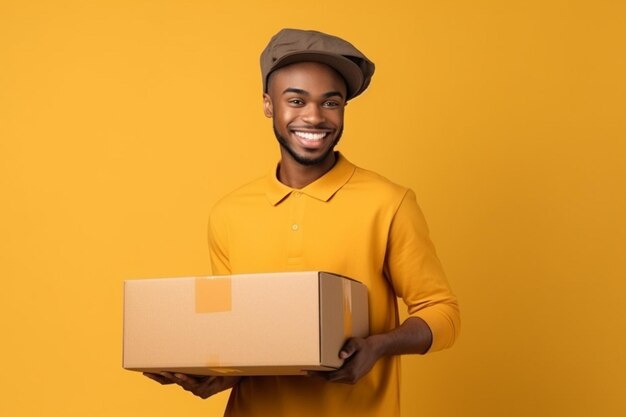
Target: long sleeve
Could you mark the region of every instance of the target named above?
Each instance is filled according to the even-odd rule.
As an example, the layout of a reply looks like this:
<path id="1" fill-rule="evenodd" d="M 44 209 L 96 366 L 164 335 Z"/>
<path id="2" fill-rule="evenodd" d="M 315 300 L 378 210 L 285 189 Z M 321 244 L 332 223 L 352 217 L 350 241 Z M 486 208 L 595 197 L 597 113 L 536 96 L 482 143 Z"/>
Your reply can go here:
<path id="1" fill-rule="evenodd" d="M 403 299 L 410 315 L 422 318 L 429 326 L 433 334 L 433 342 L 430 351 L 437 351 L 451 346 L 460 331 L 460 316 L 458 302 L 449 285 L 442 267 L 429 236 L 428 227 L 412 191 L 408 190 L 394 216 L 390 229 L 386 257 L 386 268 L 389 279 L 397 296 Z"/>

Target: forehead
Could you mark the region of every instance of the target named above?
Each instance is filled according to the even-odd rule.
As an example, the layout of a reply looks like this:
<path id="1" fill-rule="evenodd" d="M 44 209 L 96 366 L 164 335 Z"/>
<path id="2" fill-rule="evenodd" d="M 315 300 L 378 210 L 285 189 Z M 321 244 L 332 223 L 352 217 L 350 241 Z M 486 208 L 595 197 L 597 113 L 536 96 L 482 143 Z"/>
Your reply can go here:
<path id="1" fill-rule="evenodd" d="M 299 62 L 283 67 L 271 73 L 268 80 L 268 92 L 273 93 L 280 93 L 287 88 L 298 88 L 313 93 L 319 92 L 323 94 L 330 91 L 340 91 L 345 97 L 347 91 L 346 84 L 341 75 L 331 67 L 322 63 L 312 62 Z"/>

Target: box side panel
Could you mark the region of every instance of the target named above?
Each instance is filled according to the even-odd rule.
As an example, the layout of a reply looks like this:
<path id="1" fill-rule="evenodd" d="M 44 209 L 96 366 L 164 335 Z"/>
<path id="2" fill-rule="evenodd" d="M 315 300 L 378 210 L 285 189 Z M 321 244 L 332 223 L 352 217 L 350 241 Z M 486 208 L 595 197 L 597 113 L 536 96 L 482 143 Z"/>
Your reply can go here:
<path id="1" fill-rule="evenodd" d="M 298 367 L 319 365 L 319 313 L 317 273 L 282 274 L 258 274 L 195 278 L 182 278 L 126 281 L 125 292 L 123 367 L 133 370 L 274 366 L 283 367 L 299 363 Z M 221 302 L 210 291 L 231 292 L 231 303 Z M 229 280 L 228 285 L 213 285 L 220 280 Z M 202 282 L 198 286 L 199 280 L 215 280 L 215 282 Z"/>
<path id="2" fill-rule="evenodd" d="M 326 366 L 337 368 L 341 367 L 343 362 L 338 355 L 341 348 L 347 339 L 347 337 L 344 333 L 344 318 L 342 284 L 342 278 L 321 272 L 319 277 L 320 287 L 320 327 L 321 331 L 320 340 L 320 363 Z"/>
<path id="3" fill-rule="evenodd" d="M 321 365 L 338 368 L 344 363 L 337 355 L 349 337 L 366 337 L 369 333 L 367 287 L 356 281 L 328 273 L 322 272 L 320 276 L 321 312 Z"/>
<path id="4" fill-rule="evenodd" d="M 191 337 L 195 333 L 220 334 L 228 323 L 228 312 L 222 312 L 223 322 L 208 323 L 200 329 L 196 320 L 195 305 L 195 278 L 177 278 L 175 279 L 159 279 L 128 281 L 125 286 L 124 335 L 124 368 L 148 367 L 160 364 L 177 364 L 182 366 L 192 364 L 205 359 L 197 339 Z"/>
<path id="5" fill-rule="evenodd" d="M 236 326 L 231 327 L 236 336 L 236 343 L 228 347 L 229 357 L 223 366 L 231 366 L 235 364 L 242 366 L 251 365 L 265 366 L 270 365 L 285 366 L 293 364 L 304 364 L 315 365 L 319 364 L 319 323 L 318 286 L 316 273 L 302 273 L 292 274 L 281 273 L 277 274 L 257 274 L 233 276 L 233 311 L 236 315 Z"/>

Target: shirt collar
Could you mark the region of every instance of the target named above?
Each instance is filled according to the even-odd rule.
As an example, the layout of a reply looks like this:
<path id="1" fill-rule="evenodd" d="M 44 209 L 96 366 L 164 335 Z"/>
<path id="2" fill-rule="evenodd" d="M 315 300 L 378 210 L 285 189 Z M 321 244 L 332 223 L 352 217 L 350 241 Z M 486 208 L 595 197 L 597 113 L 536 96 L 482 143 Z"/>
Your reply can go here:
<path id="1" fill-rule="evenodd" d="M 347 160 L 341 153 L 337 152 L 337 161 L 331 170 L 315 181 L 303 188 L 298 190 L 292 188 L 282 183 L 277 178 L 275 169 L 268 176 L 266 195 L 269 201 L 273 205 L 277 205 L 293 192 L 297 191 L 322 201 L 327 201 L 340 189 L 346 184 L 356 170 L 356 166 Z"/>

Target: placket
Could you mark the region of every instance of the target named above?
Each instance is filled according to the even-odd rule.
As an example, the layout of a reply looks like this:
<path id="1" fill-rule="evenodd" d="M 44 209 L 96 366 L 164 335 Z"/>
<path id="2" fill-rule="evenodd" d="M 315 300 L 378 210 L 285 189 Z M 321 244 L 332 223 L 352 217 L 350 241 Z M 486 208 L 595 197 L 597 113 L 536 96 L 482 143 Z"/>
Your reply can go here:
<path id="1" fill-rule="evenodd" d="M 287 236 L 287 264 L 292 267 L 297 267 L 303 264 L 303 235 L 305 231 L 305 227 L 302 223 L 304 218 L 307 196 L 299 191 L 295 191 L 290 195 L 291 205 L 291 211 L 288 225 Z"/>

